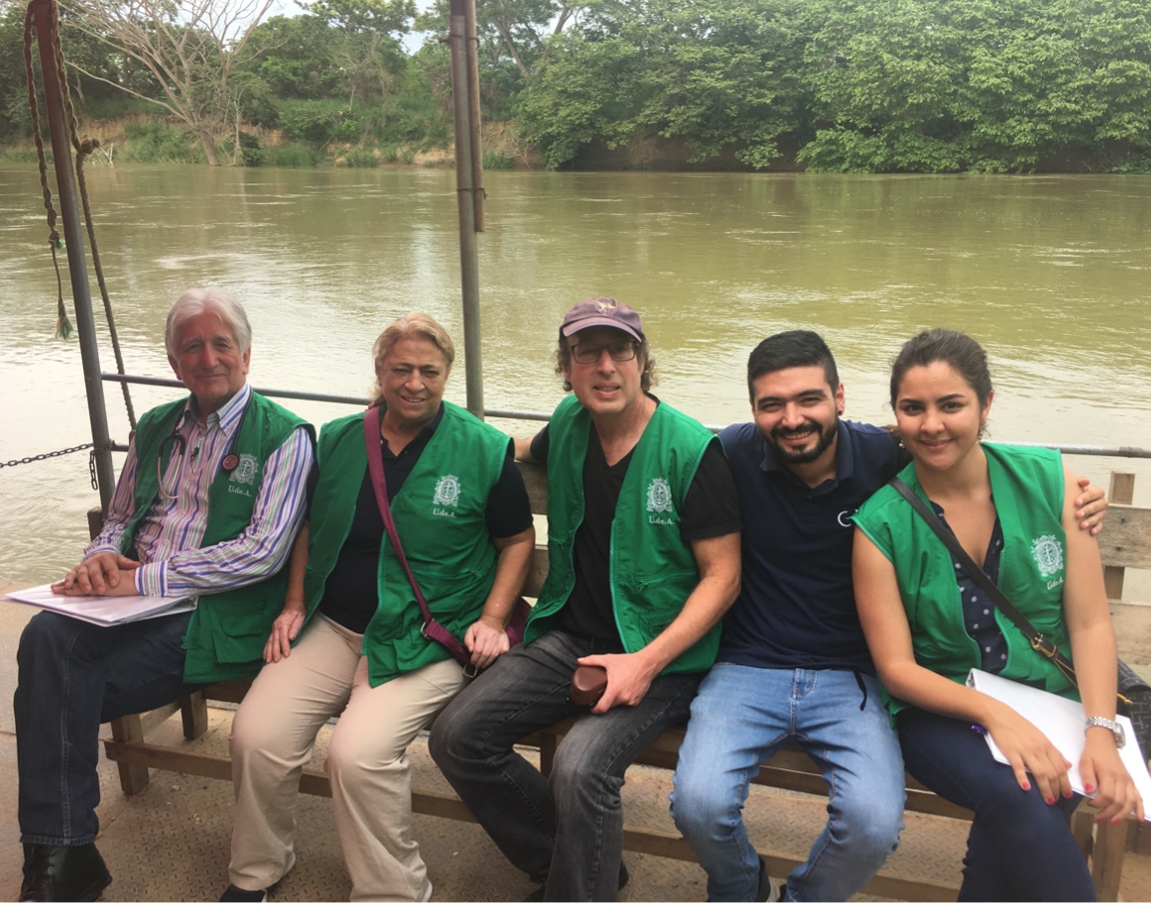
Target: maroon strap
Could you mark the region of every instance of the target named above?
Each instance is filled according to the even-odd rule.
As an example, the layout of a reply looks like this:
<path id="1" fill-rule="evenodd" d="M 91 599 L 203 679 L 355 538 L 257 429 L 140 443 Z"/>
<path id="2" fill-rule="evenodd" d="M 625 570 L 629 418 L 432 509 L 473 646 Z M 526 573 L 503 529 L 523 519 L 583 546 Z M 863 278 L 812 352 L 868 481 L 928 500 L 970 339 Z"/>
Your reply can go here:
<path id="1" fill-rule="evenodd" d="M 364 431 L 369 470 L 378 506 L 385 528 L 398 558 L 405 571 L 418 603 L 424 620 L 423 636 L 442 644 L 463 667 L 469 668 L 472 656 L 451 632 L 432 617 L 426 600 L 407 562 L 389 506 L 381 449 L 380 410 L 377 406 L 364 411 Z"/>

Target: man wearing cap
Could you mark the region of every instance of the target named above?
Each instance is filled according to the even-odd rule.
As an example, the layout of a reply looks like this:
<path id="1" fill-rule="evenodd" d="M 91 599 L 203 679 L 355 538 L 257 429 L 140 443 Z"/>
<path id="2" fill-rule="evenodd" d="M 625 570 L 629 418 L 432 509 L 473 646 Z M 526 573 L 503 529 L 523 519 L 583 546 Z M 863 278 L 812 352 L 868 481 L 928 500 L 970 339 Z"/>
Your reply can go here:
<path id="1" fill-rule="evenodd" d="M 516 440 L 517 457 L 546 464 L 548 474 L 549 574 L 526 628 L 524 643 L 501 658 L 446 708 L 433 727 L 429 748 L 440 769 L 507 857 L 542 886 L 538 898 L 550 900 L 611 900 L 623 883 L 621 789 L 628 764 L 666 729 L 685 720 L 698 683 L 717 655 L 720 619 L 739 591 L 741 516 L 734 484 L 720 445 L 706 428 L 650 395 L 653 364 L 638 313 L 612 298 L 586 299 L 568 311 L 560 328 L 556 370 L 573 393 L 558 405 L 548 426 L 531 440 Z M 557 751 L 549 781 L 512 746 L 536 730 L 582 714 Z M 607 690 L 589 712 L 569 699 L 571 678 L 580 664 L 606 669 Z"/>

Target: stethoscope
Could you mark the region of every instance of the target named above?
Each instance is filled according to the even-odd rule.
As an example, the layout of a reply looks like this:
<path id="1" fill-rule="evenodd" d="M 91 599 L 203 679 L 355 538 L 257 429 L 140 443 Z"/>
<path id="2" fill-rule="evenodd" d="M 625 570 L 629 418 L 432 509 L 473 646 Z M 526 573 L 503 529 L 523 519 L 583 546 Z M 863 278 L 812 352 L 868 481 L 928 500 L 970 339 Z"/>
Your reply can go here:
<path id="1" fill-rule="evenodd" d="M 183 456 L 186 451 L 187 441 L 180 432 L 187 409 L 181 409 L 171 432 L 159 442 L 156 461 L 157 477 L 159 492 L 162 497 L 169 500 L 177 498 L 177 493 L 170 494 L 165 490 L 161 463 L 164 457 L 165 444 L 171 443 L 173 452 Z M 220 466 L 223 471 L 230 473 L 236 469 L 239 463 L 239 457 L 236 452 L 238 440 L 251 400 L 249 395 Z"/>

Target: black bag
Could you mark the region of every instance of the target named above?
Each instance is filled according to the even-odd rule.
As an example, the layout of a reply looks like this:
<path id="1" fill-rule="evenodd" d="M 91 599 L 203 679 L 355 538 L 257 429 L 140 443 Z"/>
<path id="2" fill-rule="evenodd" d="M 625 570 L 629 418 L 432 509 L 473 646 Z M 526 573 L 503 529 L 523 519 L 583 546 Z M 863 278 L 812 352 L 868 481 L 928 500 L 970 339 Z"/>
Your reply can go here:
<path id="1" fill-rule="evenodd" d="M 1120 706 L 1122 713 L 1131 719 L 1135 735 L 1144 758 L 1148 760 L 1151 749 L 1151 686 L 1121 660 L 1118 664 L 1118 693 L 1128 700 L 1128 704 Z"/>

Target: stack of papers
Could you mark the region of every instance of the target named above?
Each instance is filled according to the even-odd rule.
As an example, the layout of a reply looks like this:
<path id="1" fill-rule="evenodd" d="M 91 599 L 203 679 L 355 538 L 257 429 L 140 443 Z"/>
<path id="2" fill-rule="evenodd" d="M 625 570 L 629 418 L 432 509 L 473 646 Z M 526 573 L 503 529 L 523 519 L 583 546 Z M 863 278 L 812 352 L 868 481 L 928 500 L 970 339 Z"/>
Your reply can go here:
<path id="1" fill-rule="evenodd" d="M 1092 797 L 1097 794 L 1086 794 L 1079 766 L 1085 745 L 1086 716 L 1081 703 L 973 668 L 967 678 L 967 685 L 1006 704 L 1039 728 L 1072 766 L 1068 774 L 1072 789 L 1077 793 Z M 1116 719 L 1124 728 L 1126 743 L 1119 751 L 1121 759 L 1143 800 L 1147 819 L 1151 822 L 1151 776 L 1148 772 L 1147 762 L 1136 738 L 1130 719 L 1120 715 Z M 988 732 L 985 738 L 995 759 L 1005 765 L 1008 761 Z"/>
<path id="2" fill-rule="evenodd" d="M 10 601 L 27 604 L 100 626 L 109 626 L 191 611 L 195 608 L 195 597 L 187 596 L 172 597 L 131 595 L 127 596 L 61 596 L 52 593 L 50 583 L 40 586 L 7 594 L 5 598 Z"/>

